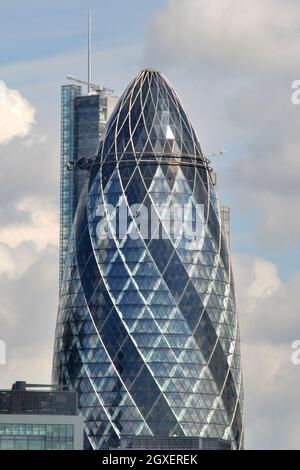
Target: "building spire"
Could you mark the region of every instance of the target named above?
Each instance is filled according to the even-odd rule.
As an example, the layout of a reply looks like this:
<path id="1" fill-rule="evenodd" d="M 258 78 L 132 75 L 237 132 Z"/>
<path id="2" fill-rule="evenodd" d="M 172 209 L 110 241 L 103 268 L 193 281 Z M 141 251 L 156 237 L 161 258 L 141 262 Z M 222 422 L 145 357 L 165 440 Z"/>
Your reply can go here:
<path id="1" fill-rule="evenodd" d="M 88 94 L 90 94 L 92 89 L 91 85 L 92 81 L 92 16 L 91 9 L 89 9 L 88 14 Z"/>

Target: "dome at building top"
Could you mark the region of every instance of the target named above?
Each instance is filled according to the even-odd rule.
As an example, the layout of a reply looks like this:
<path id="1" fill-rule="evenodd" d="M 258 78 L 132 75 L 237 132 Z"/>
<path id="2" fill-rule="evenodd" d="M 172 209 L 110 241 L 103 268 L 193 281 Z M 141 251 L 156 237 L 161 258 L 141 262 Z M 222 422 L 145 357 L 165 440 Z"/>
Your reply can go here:
<path id="1" fill-rule="evenodd" d="M 120 99 L 107 125 L 102 145 L 99 152 L 102 163 L 126 160 L 132 160 L 138 162 L 150 156 L 155 157 L 159 162 L 163 159 L 177 158 L 203 164 L 205 160 L 198 139 L 189 119 L 182 106 L 181 101 L 171 85 L 161 72 L 153 69 L 146 69 L 141 71 L 128 87 Z"/>

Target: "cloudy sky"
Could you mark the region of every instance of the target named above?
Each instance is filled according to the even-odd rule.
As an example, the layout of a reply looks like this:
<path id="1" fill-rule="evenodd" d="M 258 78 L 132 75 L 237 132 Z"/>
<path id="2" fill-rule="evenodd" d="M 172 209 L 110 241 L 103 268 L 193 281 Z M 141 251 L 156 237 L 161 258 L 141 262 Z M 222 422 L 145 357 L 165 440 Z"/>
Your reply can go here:
<path id="1" fill-rule="evenodd" d="M 142 67 L 151 66 L 161 69 L 177 89 L 198 133 L 206 154 L 225 148 L 227 156 L 214 158 L 213 164 L 218 173 L 220 197 L 232 207 L 232 249 L 241 325 L 246 403 L 245 434 L 247 448 L 300 448 L 300 409 L 298 402 L 300 383 L 300 367 L 291 363 L 292 342 L 300 338 L 300 317 L 298 296 L 300 291 L 300 183 L 300 107 L 291 102 L 292 81 L 300 78 L 300 4 L 297 0 L 134 0 L 89 0 L 94 16 L 94 80 L 121 92 Z M 50 2 L 12 0 L 1 4 L 0 56 L 0 142 L 0 339 L 7 343 L 7 366 L 0 366 L 0 388 L 7 387 L 17 379 L 50 382 L 53 335 L 57 308 L 60 87 L 67 73 L 86 77 L 86 18 L 87 2 L 82 0 L 54 0 Z"/>

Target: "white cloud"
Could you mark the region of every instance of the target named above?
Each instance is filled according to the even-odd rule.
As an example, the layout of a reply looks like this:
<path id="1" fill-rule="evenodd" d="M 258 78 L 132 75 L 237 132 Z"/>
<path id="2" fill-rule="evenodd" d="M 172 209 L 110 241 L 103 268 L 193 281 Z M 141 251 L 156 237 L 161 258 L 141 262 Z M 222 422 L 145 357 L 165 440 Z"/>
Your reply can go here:
<path id="1" fill-rule="evenodd" d="M 239 306 L 242 311 L 251 312 L 257 307 L 257 302 L 262 300 L 270 296 L 280 288 L 281 282 L 278 276 L 278 271 L 276 266 L 272 263 L 264 259 L 250 256 L 233 255 L 233 260 L 235 271 L 235 276 L 237 280 L 238 296 L 242 298 L 239 301 Z"/>
<path id="2" fill-rule="evenodd" d="M 46 199 L 42 199 L 27 197 L 17 204 L 16 207 L 17 212 L 24 213 L 28 216 L 28 220 L 18 223 L 7 224 L 0 228 L 0 242 L 5 244 L 11 248 L 15 248 L 22 243 L 26 241 L 33 242 L 39 250 L 43 249 L 49 244 L 56 246 L 58 245 L 58 230 L 59 226 L 58 219 L 58 209 L 54 206 Z"/>
<path id="3" fill-rule="evenodd" d="M 23 97 L 19 91 L 7 87 L 4 82 L 1 82 L 0 117 L 1 126 L 0 129 L 0 144 L 5 144 L 15 137 L 24 137 L 30 132 L 31 128 L 35 121 L 35 108 Z"/>
<path id="4" fill-rule="evenodd" d="M 34 243 L 29 242 L 25 242 L 12 249 L 8 246 L 6 244 L 0 243 L 0 276 L 5 275 L 10 279 L 16 278 L 26 272 L 29 268 L 36 260 L 37 256 L 37 252 Z"/>
<path id="5" fill-rule="evenodd" d="M 300 272 L 294 276 L 291 280 L 284 282 L 278 275 L 277 267 L 272 263 L 263 259 L 255 257 L 242 255 L 234 256 L 235 275 L 237 290 L 238 304 L 240 308 L 243 328 L 247 341 L 252 341 L 270 344 L 278 344 L 284 342 L 291 344 L 300 329 L 299 308 L 299 303 L 298 294 L 300 287 Z"/>

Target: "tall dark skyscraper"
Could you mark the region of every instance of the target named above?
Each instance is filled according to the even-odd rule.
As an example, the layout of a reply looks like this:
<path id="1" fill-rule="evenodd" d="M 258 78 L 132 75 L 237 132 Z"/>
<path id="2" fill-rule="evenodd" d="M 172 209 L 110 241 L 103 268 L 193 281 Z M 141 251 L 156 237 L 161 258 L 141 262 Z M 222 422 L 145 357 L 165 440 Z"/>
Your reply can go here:
<path id="1" fill-rule="evenodd" d="M 87 95 L 82 95 L 82 87 L 77 85 L 63 85 L 61 92 L 61 150 L 60 173 L 60 257 L 59 280 L 61 286 L 64 269 L 64 265 L 74 218 L 81 191 L 88 174 L 84 166 L 84 161 L 94 157 L 98 149 L 100 138 L 104 131 L 105 125 L 117 102 L 118 98 L 103 91 L 98 92 L 94 91 Z M 68 169 L 68 162 L 74 162 L 74 166 L 70 172 Z"/>
<path id="2" fill-rule="evenodd" d="M 202 151 L 196 135 L 176 93 L 162 74 L 154 70 L 143 70 L 126 89 L 108 122 L 97 156 L 90 170 L 78 204 L 65 264 L 56 332 L 53 369 L 53 383 L 78 391 L 80 413 L 84 416 L 86 437 L 93 448 L 225 448 L 240 449 L 243 445 L 243 392 L 240 359 L 239 329 L 229 248 L 229 210 L 219 205 L 212 170 Z M 174 236 L 177 221 L 185 230 L 189 222 L 197 235 L 192 239 L 183 229 L 181 236 Z M 126 220 L 126 232 L 119 223 Z"/>

